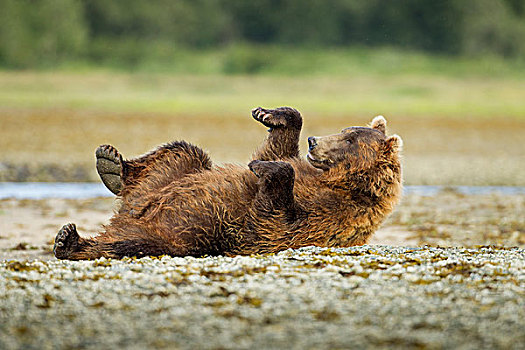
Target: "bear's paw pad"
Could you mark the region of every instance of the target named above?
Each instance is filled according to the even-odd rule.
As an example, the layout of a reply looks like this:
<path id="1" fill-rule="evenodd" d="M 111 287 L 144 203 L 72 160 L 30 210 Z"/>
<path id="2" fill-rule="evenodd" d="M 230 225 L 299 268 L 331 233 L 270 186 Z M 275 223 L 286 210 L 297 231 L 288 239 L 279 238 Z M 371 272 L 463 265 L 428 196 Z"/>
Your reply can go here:
<path id="1" fill-rule="evenodd" d="M 121 174 L 123 161 L 122 157 L 116 148 L 110 145 L 102 145 L 97 148 L 95 153 L 97 160 L 96 165 L 97 171 L 103 182 L 110 191 L 118 195 L 122 188 Z"/>

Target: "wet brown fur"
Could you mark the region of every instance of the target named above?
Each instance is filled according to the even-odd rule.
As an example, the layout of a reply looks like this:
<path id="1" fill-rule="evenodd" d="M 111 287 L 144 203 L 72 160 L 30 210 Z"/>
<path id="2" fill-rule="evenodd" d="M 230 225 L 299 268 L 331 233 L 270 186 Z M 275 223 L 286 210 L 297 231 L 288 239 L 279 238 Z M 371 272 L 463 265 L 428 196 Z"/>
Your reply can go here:
<path id="1" fill-rule="evenodd" d="M 310 140 L 309 161 L 299 158 L 298 142 L 302 123 L 300 113 L 290 107 L 267 110 L 259 108 L 253 111 L 253 117 L 269 128 L 269 135 L 255 153 L 249 168 L 235 165 L 215 166 L 203 150 L 186 142 L 174 142 L 163 146 L 137 159 L 123 162 L 121 178 L 122 182 L 121 207 L 99 235 L 91 239 L 79 237 L 75 228 L 69 239 L 69 250 L 55 246 L 55 255 L 59 258 L 76 259 L 92 259 L 100 257 L 120 258 L 126 256 L 167 255 L 176 256 L 231 255 L 276 252 L 285 249 L 313 245 L 330 247 L 360 245 L 365 244 L 397 202 L 401 192 L 401 168 L 398 154 L 402 140 L 397 136 L 387 137 L 384 118 L 376 117 L 369 128 L 349 128 L 338 134 Z"/>

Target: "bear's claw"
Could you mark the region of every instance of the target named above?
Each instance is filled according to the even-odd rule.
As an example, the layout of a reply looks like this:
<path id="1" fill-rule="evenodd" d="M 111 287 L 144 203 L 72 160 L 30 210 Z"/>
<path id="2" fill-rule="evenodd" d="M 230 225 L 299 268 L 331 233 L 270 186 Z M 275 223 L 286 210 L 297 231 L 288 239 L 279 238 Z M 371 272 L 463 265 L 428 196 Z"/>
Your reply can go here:
<path id="1" fill-rule="evenodd" d="M 285 126 L 285 119 L 280 117 L 280 116 L 273 113 L 274 111 L 261 108 L 262 107 L 258 107 L 252 110 L 252 114 L 253 118 L 261 123 L 266 126 L 271 128 L 276 127 Z"/>
<path id="2" fill-rule="evenodd" d="M 258 107 L 252 110 L 252 117 L 264 125 L 270 128 L 270 131 L 275 128 L 290 128 L 300 130 L 302 126 L 302 118 L 299 112 L 293 108 L 287 107 L 281 107 L 271 110 Z"/>
<path id="3" fill-rule="evenodd" d="M 122 181 L 121 177 L 123 164 L 123 159 L 122 157 L 116 148 L 110 145 L 102 145 L 97 148 L 95 153 L 97 161 L 96 162 L 96 168 L 98 173 L 106 187 L 114 194 L 119 195 L 122 189 Z"/>
<path id="4" fill-rule="evenodd" d="M 248 165 L 249 169 L 253 172 L 252 173 L 258 177 L 260 177 L 260 175 L 257 170 L 258 170 L 258 164 L 259 164 L 262 162 L 258 160 L 252 160 Z"/>
<path id="5" fill-rule="evenodd" d="M 55 257 L 59 259 L 67 259 L 71 254 L 77 250 L 78 246 L 79 236 L 77 232 L 75 224 L 70 223 L 63 226 L 59 231 L 55 239 L 55 242 L 53 250 Z"/>

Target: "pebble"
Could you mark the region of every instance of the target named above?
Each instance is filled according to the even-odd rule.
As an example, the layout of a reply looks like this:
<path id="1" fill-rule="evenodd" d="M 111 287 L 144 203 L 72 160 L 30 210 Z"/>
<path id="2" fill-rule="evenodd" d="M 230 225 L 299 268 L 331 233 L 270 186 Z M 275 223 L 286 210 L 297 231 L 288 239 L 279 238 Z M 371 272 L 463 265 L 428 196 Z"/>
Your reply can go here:
<path id="1" fill-rule="evenodd" d="M 183 258 L 101 259 L 93 261 L 0 261 L 0 349 L 121 348 L 241 349 L 252 348 L 268 349 L 371 348 L 408 348 L 523 349 L 525 342 L 525 250 L 517 248 L 481 247 L 475 249 L 426 247 L 361 246 L 348 248 L 326 248 L 312 247 L 284 251 L 274 255 L 226 257 Z"/>

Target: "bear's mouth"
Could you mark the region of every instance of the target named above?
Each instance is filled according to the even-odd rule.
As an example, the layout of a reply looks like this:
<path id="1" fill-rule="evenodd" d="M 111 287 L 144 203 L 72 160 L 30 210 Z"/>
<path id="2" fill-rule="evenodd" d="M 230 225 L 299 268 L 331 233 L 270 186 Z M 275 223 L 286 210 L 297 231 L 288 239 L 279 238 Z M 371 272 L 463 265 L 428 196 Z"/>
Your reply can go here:
<path id="1" fill-rule="evenodd" d="M 321 160 L 317 159 L 309 152 L 308 152 L 306 157 L 310 164 L 316 168 L 322 169 L 323 170 L 327 170 L 331 168 L 333 164 L 333 162 L 329 160 Z"/>

